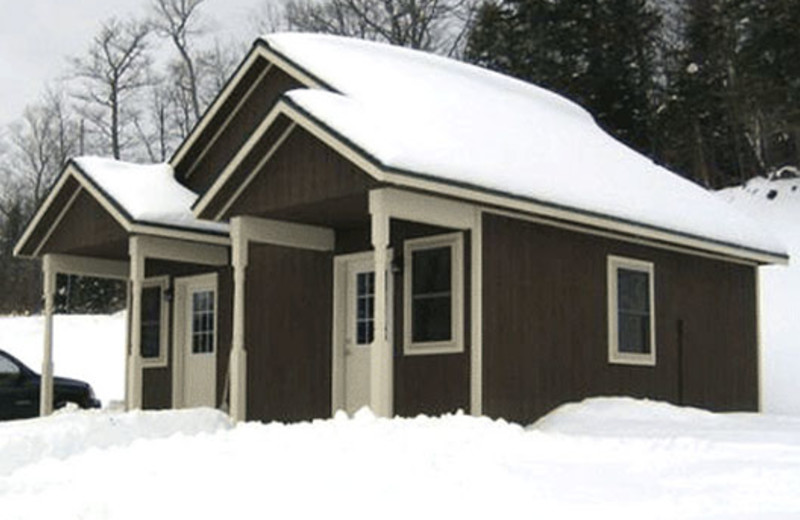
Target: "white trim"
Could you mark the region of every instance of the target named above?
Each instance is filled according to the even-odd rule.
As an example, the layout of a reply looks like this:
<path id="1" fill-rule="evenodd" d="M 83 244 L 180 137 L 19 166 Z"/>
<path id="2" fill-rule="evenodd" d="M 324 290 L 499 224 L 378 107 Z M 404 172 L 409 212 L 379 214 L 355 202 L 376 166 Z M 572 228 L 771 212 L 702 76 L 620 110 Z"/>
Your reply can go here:
<path id="1" fill-rule="evenodd" d="M 37 210 L 32 219 L 15 245 L 13 252 L 15 256 L 19 255 L 22 248 L 28 241 L 34 229 L 38 226 L 39 222 L 43 217 L 47 209 L 52 204 L 58 193 L 63 187 L 71 176 L 65 171 L 57 181 Z M 80 190 L 80 185 L 75 190 Z"/>
<path id="2" fill-rule="evenodd" d="M 145 279 L 142 284 L 142 290 L 154 287 L 160 287 L 159 346 L 159 356 L 154 358 L 146 358 L 142 355 L 142 368 L 159 368 L 168 366 L 169 334 L 169 302 L 166 301 L 165 294 L 169 287 L 169 276 L 160 276 Z"/>
<path id="3" fill-rule="evenodd" d="M 464 351 L 464 291 L 463 232 L 459 232 L 408 240 L 404 244 L 404 289 L 403 300 L 404 318 L 403 346 L 405 355 L 413 355 L 459 353 Z M 451 292 L 450 296 L 451 308 L 451 332 L 449 340 L 443 341 L 413 342 L 412 309 L 413 266 L 412 257 L 415 252 L 429 250 L 443 247 L 449 247 L 451 251 Z"/>
<path id="4" fill-rule="evenodd" d="M 175 278 L 174 283 L 173 319 L 172 364 L 172 409 L 185 408 L 185 374 L 184 357 L 191 316 L 187 316 L 188 297 L 189 291 L 193 288 L 212 288 L 214 295 L 214 356 L 219 364 L 219 307 L 218 303 L 219 295 L 218 273 L 206 273 L 204 274 Z M 212 383 L 214 387 L 214 407 L 217 406 L 216 367 Z"/>
<path id="5" fill-rule="evenodd" d="M 59 213 L 37 246 L 32 255 L 34 257 L 38 257 L 42 249 L 63 219 L 69 209 L 71 208 L 78 196 L 82 191 L 82 187 L 79 185 Z"/>
<path id="6" fill-rule="evenodd" d="M 40 400 L 40 416 L 46 416 L 53 412 L 53 375 L 54 369 L 53 360 L 53 325 L 54 303 L 56 288 L 56 280 L 57 272 L 52 263 L 52 255 L 45 255 L 42 262 L 43 276 L 44 316 L 44 337 L 42 365 L 41 369 Z"/>
<path id="7" fill-rule="evenodd" d="M 607 258 L 607 295 L 608 349 L 609 363 L 615 364 L 655 366 L 657 357 L 655 310 L 655 271 L 654 266 L 652 262 L 610 255 Z M 649 353 L 642 353 L 620 352 L 618 341 L 618 302 L 617 297 L 618 272 L 621 269 L 636 271 L 644 273 L 648 276 L 650 336 Z"/>
<path id="8" fill-rule="evenodd" d="M 58 273 L 113 279 L 128 280 L 130 273 L 130 266 L 129 262 L 91 257 L 57 254 L 46 254 L 45 256 L 50 258 L 49 262 L 53 269 Z"/>
<path id="9" fill-rule="evenodd" d="M 756 335 L 757 363 L 757 375 L 758 379 L 757 386 L 759 394 L 758 397 L 758 411 L 763 413 L 765 403 L 764 392 L 765 388 L 764 379 L 764 355 L 763 340 L 762 317 L 761 282 L 761 277 L 760 268 L 756 266 L 754 268 L 755 284 Z"/>
<path id="10" fill-rule="evenodd" d="M 454 229 L 471 229 L 475 224 L 474 205 L 430 195 L 416 193 L 394 188 L 385 188 L 381 190 L 384 194 L 385 205 L 387 213 L 394 218 Z"/>
<path id="11" fill-rule="evenodd" d="M 471 253 L 470 273 L 471 277 L 471 340 L 470 344 L 471 364 L 471 404 L 470 411 L 473 416 L 482 416 L 482 404 L 483 390 L 482 386 L 483 354 L 483 272 L 483 257 L 482 252 L 483 242 L 482 217 L 483 213 L 480 209 L 474 208 L 474 220 L 470 235 Z"/>
<path id="12" fill-rule="evenodd" d="M 226 246 L 230 245 L 230 240 L 228 236 L 210 232 L 196 231 L 186 228 L 173 228 L 143 223 L 137 223 L 130 226 L 129 232 L 133 234 L 149 235 L 157 237 L 194 242 Z"/>
<path id="13" fill-rule="evenodd" d="M 373 324 L 375 331 L 371 347 L 370 360 L 370 406 L 376 415 L 389 418 L 393 415 L 394 403 L 394 363 L 392 346 L 386 337 L 387 309 L 386 293 L 387 289 L 386 276 L 376 276 L 374 290 L 374 309 Z M 375 273 L 383 271 L 388 261 L 387 249 L 390 241 L 390 218 L 385 209 L 385 198 L 382 190 L 370 191 L 368 204 L 371 222 L 371 243 L 373 247 Z"/>
<path id="14" fill-rule="evenodd" d="M 339 410 L 344 410 L 346 406 L 346 366 L 345 362 L 347 338 L 346 325 L 344 321 L 348 316 L 346 308 L 351 302 L 351 294 L 343 289 L 348 288 L 348 268 L 351 262 L 362 262 L 372 259 L 374 254 L 372 251 L 365 251 L 334 256 L 333 279 L 333 306 L 332 339 L 333 354 L 331 386 L 331 408 L 333 416 Z M 393 282 L 393 276 L 390 268 L 393 252 L 391 248 L 387 252 L 387 260 L 385 272 L 387 279 L 387 302 L 389 311 L 387 313 L 386 334 L 389 344 L 393 345 L 393 303 L 394 299 Z M 341 329 L 344 323 L 345 328 Z"/>
<path id="15" fill-rule="evenodd" d="M 177 262 L 215 266 L 228 265 L 228 248 L 222 246 L 150 236 L 136 236 L 138 249 L 141 255 L 146 258 L 169 260 Z"/>
<path id="16" fill-rule="evenodd" d="M 269 162 L 278 149 L 289 136 L 296 126 L 295 122 L 290 122 L 284 131 L 261 159 L 254 169 L 250 172 L 234 193 L 217 213 L 213 220 L 221 220 L 222 217 L 241 195 L 244 190 L 248 187 L 258 173 L 264 166 L 268 162 Z"/>
<path id="17" fill-rule="evenodd" d="M 555 207 L 540 203 L 487 193 L 480 190 L 451 185 L 444 181 L 438 182 L 407 175 L 385 172 L 385 182 L 415 189 L 436 192 L 440 194 L 490 206 L 512 210 L 534 215 L 540 215 L 568 222 L 598 227 L 630 236 L 653 240 L 652 247 L 664 249 L 664 243 L 686 247 L 689 254 L 704 252 L 761 263 L 780 264 L 784 265 L 788 263 L 788 259 L 773 253 L 753 251 L 735 246 L 717 243 L 672 232 L 617 220 L 613 218 L 583 213 L 579 211 Z"/>
<path id="18" fill-rule="evenodd" d="M 233 217 L 232 222 L 236 221 L 242 239 L 246 242 L 250 241 L 304 249 L 324 251 L 332 251 L 335 246 L 335 232 L 331 229 L 322 227 L 248 216 Z"/>
<path id="19" fill-rule="evenodd" d="M 251 95 L 261 83 L 265 77 L 273 67 L 272 63 L 268 63 L 264 69 L 231 111 L 230 111 L 225 119 L 206 145 L 202 149 L 190 166 L 186 169 L 185 178 L 187 179 L 191 177 L 200 161 L 205 157 L 207 153 L 220 137 L 231 121 L 238 113 L 246 101 L 248 101 Z M 203 126 L 205 128 L 212 118 L 208 118 Z M 201 135 L 203 131 L 200 131 L 197 136 Z"/>

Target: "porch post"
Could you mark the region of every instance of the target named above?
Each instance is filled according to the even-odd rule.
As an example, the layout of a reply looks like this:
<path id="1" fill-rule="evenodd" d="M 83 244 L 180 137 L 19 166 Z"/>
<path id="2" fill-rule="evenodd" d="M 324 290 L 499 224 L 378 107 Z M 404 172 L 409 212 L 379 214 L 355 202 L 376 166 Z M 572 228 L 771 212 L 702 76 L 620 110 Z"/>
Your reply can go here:
<path id="1" fill-rule="evenodd" d="M 130 312 L 130 350 L 128 354 L 127 393 L 127 409 L 142 409 L 142 375 L 141 342 L 141 310 L 142 288 L 145 275 L 145 260 L 140 250 L 138 237 L 134 236 L 129 240 L 131 296 L 130 301 L 131 305 Z"/>
<path id="2" fill-rule="evenodd" d="M 44 350 L 41 371 L 40 398 L 40 416 L 46 416 L 53 412 L 53 372 L 52 351 L 54 300 L 56 288 L 56 272 L 54 268 L 52 255 L 46 253 L 43 258 L 43 285 L 44 307 Z"/>
<path id="3" fill-rule="evenodd" d="M 393 416 L 393 362 L 391 344 L 387 337 L 386 267 L 387 263 L 387 248 L 389 244 L 389 218 L 386 211 L 383 191 L 371 191 L 369 195 L 369 209 L 371 216 L 371 239 L 374 250 L 374 271 L 375 275 L 374 298 L 374 337 L 371 349 L 370 407 L 377 416 L 389 417 Z"/>
<path id="4" fill-rule="evenodd" d="M 247 372 L 247 355 L 245 347 L 245 293 L 246 271 L 248 260 L 248 243 L 243 228 L 243 220 L 239 217 L 233 217 L 231 221 L 232 262 L 233 266 L 234 292 L 232 334 L 232 345 L 229 364 L 230 376 L 230 414 L 232 419 L 237 422 L 246 420 L 247 388 L 246 384 Z"/>

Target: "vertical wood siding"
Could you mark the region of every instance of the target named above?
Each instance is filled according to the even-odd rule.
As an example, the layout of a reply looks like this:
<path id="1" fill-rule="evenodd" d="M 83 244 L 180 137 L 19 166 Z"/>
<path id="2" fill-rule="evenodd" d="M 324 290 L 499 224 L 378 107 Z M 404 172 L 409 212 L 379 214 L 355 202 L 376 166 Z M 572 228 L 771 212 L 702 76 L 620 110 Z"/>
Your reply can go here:
<path id="1" fill-rule="evenodd" d="M 206 128 L 181 161 L 176 167 L 176 178 L 197 193 L 205 191 L 213 182 L 218 174 L 252 134 L 253 130 L 262 122 L 280 96 L 287 91 L 301 86 L 298 82 L 274 66 L 258 84 L 240 109 L 236 112 L 215 141 L 211 141 L 212 137 L 231 114 L 238 102 L 244 97 L 246 90 L 255 81 L 255 77 L 247 79 L 232 95 Z M 249 75 L 255 76 L 262 71 L 254 69 Z"/>
<path id="2" fill-rule="evenodd" d="M 715 410 L 755 410 L 758 405 L 755 268 L 626 243 L 487 214 L 483 222 L 483 337 L 484 413 L 528 424 L 562 403 L 599 395 L 629 395 L 700 406 Z M 608 254 L 650 261 L 655 263 L 656 367 L 648 367 L 608 364 L 606 269 Z"/>
<path id="3" fill-rule="evenodd" d="M 247 274 L 245 341 L 247 352 L 247 419 L 251 420 L 292 422 L 331 416 L 331 381 L 332 257 L 329 253 L 262 244 L 250 244 Z"/>

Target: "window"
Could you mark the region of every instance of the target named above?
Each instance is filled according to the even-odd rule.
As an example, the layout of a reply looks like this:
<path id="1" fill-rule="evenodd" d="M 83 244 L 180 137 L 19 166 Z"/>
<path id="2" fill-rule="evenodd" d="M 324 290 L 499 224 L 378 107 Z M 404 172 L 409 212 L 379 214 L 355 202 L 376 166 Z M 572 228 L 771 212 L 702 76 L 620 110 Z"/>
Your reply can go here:
<path id="1" fill-rule="evenodd" d="M 168 277 L 144 280 L 141 298 L 141 348 L 140 352 L 144 366 L 165 366 L 167 354 L 167 328 L 169 307 L 164 303 L 164 295 L 168 286 Z"/>
<path id="2" fill-rule="evenodd" d="M 612 363 L 644 365 L 656 365 L 655 327 L 654 296 L 654 267 L 652 263 L 633 259 L 611 256 L 608 259 L 609 348 L 609 360 Z"/>
<path id="3" fill-rule="evenodd" d="M 404 298 L 405 302 L 404 336 L 405 354 L 424 354 L 458 352 L 463 351 L 463 239 L 461 233 L 447 235 L 423 238 L 406 241 L 404 251 L 406 268 Z"/>
<path id="4" fill-rule="evenodd" d="M 213 353 L 215 346 L 215 292 L 212 290 L 200 290 L 192 292 L 192 353 L 196 354 Z"/>
<path id="5" fill-rule="evenodd" d="M 370 272 L 360 272 L 356 274 L 356 304 L 357 308 L 356 317 L 356 344 L 361 345 L 368 345 L 374 340 L 374 271 Z"/>
<path id="6" fill-rule="evenodd" d="M 21 372 L 18 366 L 10 359 L 0 354 L 0 387 L 5 386 L 11 386 L 17 383 Z"/>

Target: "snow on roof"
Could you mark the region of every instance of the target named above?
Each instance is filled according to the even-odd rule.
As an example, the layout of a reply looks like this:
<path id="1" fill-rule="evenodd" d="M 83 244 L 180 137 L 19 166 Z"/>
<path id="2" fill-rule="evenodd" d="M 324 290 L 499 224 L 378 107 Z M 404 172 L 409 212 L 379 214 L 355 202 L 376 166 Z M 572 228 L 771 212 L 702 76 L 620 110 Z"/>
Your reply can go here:
<path id="1" fill-rule="evenodd" d="M 99 157 L 78 157 L 73 160 L 80 170 L 85 174 L 116 204 L 125 211 L 130 218 L 137 222 L 219 233 L 228 233 L 228 224 L 197 220 L 190 209 L 198 196 L 175 180 L 173 169 L 167 164 L 137 164 Z"/>
<path id="2" fill-rule="evenodd" d="M 333 36 L 290 33 L 266 35 L 262 39 L 272 49 L 335 90 L 303 89 L 287 92 L 288 99 L 388 167 L 536 201 L 764 252 L 784 254 L 786 249 L 767 232 L 696 185 L 659 166 L 606 134 L 585 110 L 562 97 L 537 86 L 461 62 L 405 48 Z"/>

